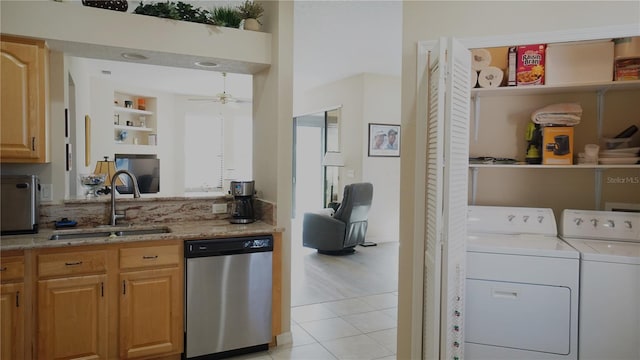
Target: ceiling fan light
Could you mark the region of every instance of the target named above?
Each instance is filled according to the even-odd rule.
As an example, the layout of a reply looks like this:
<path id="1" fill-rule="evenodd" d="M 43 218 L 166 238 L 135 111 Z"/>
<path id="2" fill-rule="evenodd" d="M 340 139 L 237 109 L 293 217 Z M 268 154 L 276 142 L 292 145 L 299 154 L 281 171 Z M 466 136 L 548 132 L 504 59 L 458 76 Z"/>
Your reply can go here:
<path id="1" fill-rule="evenodd" d="M 122 53 L 121 56 L 126 59 L 131 60 L 146 60 L 149 58 L 144 55 L 137 53 Z"/>
<path id="2" fill-rule="evenodd" d="M 207 61 L 197 61 L 199 62 L 195 62 L 195 65 L 200 67 L 207 68 L 214 68 L 219 66 L 219 64 L 213 62 Z"/>

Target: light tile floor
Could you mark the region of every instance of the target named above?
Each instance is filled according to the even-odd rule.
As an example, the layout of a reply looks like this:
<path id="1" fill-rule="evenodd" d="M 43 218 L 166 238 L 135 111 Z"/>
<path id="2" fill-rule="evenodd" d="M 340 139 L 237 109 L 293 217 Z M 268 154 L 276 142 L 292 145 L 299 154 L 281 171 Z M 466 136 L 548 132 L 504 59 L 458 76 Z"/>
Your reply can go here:
<path id="1" fill-rule="evenodd" d="M 375 359 L 395 359 L 396 350 L 397 292 L 372 295 L 349 299 L 292 307 L 292 319 L 291 330 L 293 343 L 279 346 L 268 351 L 236 357 L 232 359 L 255 360 L 273 360 L 354 359 L 358 360 Z"/>
<path id="2" fill-rule="evenodd" d="M 349 359 L 364 360 L 371 359 L 396 360 L 397 314 L 397 281 L 392 281 L 397 275 L 397 243 L 380 243 L 378 247 L 372 248 L 358 247 L 358 254 L 339 257 L 329 257 L 317 254 L 314 250 L 300 247 L 300 232 L 294 224 L 292 256 L 292 277 L 303 277 L 292 280 L 292 288 L 298 283 L 311 284 L 300 289 L 292 289 L 291 329 L 292 343 L 279 346 L 268 351 L 235 357 L 234 360 L 301 360 Z M 377 266 L 375 270 L 364 272 L 372 273 L 371 278 L 360 281 L 356 290 L 349 283 L 355 281 L 348 277 L 341 285 L 337 279 L 341 276 L 331 273 L 336 271 L 357 273 L 364 278 L 362 264 L 366 267 Z M 328 293 L 316 293 L 317 289 L 328 283 L 333 284 L 338 288 Z M 378 276 L 382 273 L 392 272 L 390 276 Z M 381 264 L 389 269 L 380 269 Z"/>

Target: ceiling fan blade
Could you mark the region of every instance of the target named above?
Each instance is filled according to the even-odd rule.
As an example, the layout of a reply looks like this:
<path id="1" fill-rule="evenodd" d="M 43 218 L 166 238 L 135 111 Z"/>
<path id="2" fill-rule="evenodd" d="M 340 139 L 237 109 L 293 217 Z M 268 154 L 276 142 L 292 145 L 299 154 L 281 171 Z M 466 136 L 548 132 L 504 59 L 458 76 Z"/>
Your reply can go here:
<path id="1" fill-rule="evenodd" d="M 216 98 L 188 98 L 187 101 L 200 102 L 220 102 L 220 100 Z"/>
<path id="2" fill-rule="evenodd" d="M 239 103 L 247 104 L 251 104 L 252 102 L 252 100 L 247 98 L 234 98 L 234 102 Z"/>
<path id="3" fill-rule="evenodd" d="M 223 104 L 227 104 L 234 103 L 243 104 L 252 103 L 252 100 L 247 98 L 237 98 L 230 94 L 226 92 L 226 73 L 222 72 L 223 80 L 223 92 L 217 94 L 212 98 L 196 98 L 188 99 L 188 101 L 204 101 L 215 102 Z"/>

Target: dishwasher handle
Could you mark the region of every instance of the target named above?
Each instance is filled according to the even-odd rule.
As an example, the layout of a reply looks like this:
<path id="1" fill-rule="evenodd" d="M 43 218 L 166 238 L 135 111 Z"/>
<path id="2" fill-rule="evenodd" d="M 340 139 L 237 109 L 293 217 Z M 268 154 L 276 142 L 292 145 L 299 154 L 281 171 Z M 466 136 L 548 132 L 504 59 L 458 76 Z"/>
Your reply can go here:
<path id="1" fill-rule="evenodd" d="M 222 256 L 240 254 L 263 252 L 273 251 L 273 236 L 264 236 L 220 239 L 194 240 L 185 241 L 185 247 L 184 252 L 185 258 L 194 258 L 201 257 Z"/>

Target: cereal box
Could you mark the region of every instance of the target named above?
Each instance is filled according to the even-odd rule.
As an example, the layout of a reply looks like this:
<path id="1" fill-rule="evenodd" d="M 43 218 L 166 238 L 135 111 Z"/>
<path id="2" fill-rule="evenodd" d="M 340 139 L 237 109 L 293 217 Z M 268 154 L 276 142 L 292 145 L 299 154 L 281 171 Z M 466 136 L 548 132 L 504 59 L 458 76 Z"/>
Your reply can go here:
<path id="1" fill-rule="evenodd" d="M 545 54 L 546 44 L 538 44 L 534 45 L 518 46 L 517 55 L 517 68 L 516 70 L 517 86 L 536 85 L 540 85 L 544 84 L 545 60 Z"/>

